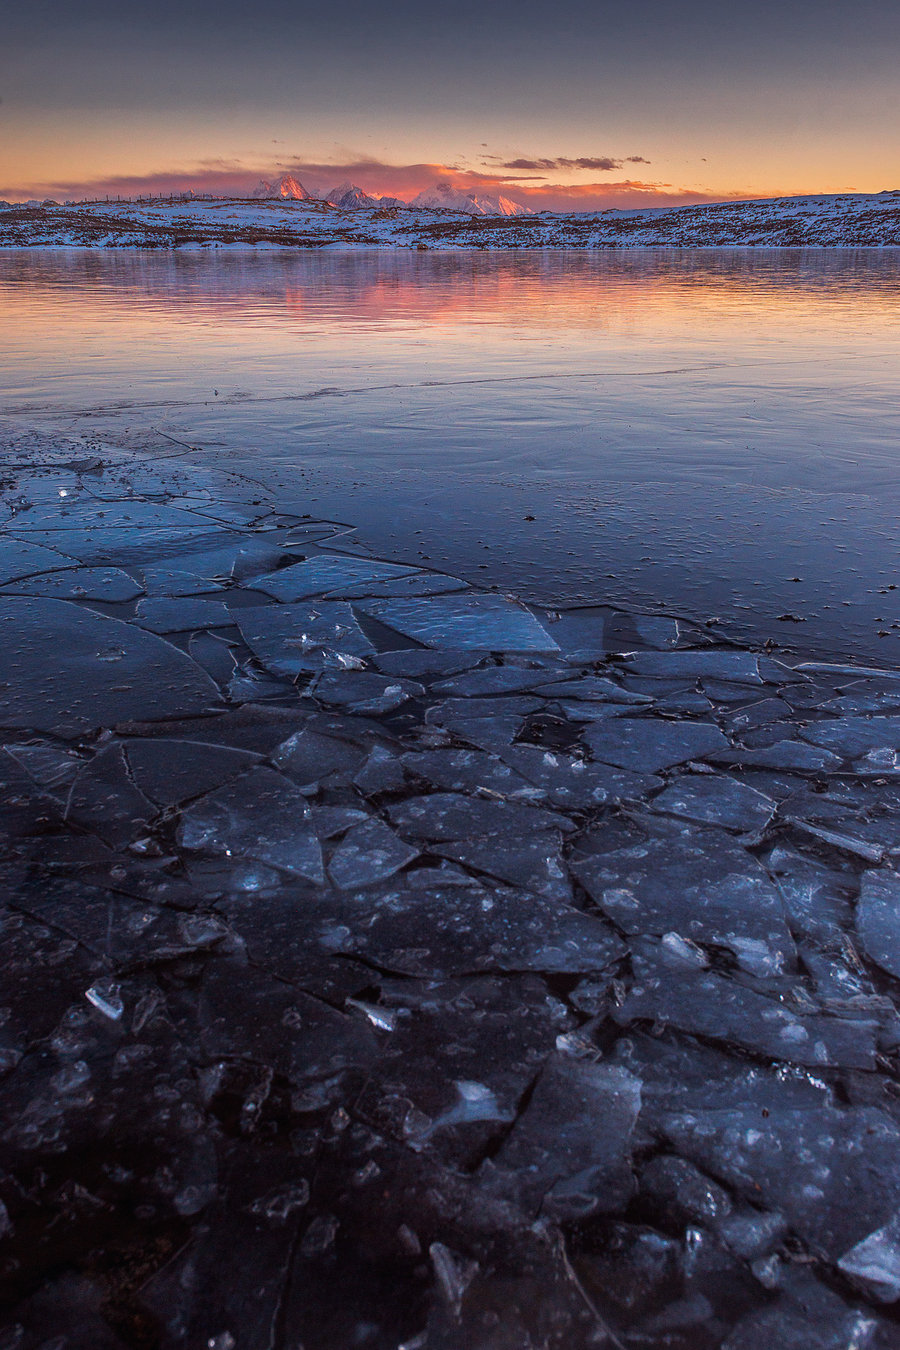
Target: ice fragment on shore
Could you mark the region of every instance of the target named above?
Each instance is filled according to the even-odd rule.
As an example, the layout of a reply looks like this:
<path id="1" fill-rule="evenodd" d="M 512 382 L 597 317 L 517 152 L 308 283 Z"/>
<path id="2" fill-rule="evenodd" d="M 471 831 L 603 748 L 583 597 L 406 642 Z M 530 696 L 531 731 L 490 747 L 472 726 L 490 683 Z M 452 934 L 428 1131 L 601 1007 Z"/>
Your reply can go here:
<path id="1" fill-rule="evenodd" d="M 211 791 L 251 767 L 261 757 L 254 752 L 196 741 L 160 738 L 137 738 L 125 740 L 124 747 L 132 777 L 141 791 L 159 805 L 170 806 Z"/>
<path id="2" fill-rule="evenodd" d="M 418 599 L 364 601 L 358 607 L 399 632 L 428 646 L 489 651 L 556 651 L 557 645 L 528 610 L 501 596 L 469 594 L 461 596 L 452 595 Z"/>
<path id="3" fill-rule="evenodd" d="M 583 759 L 540 747 L 517 744 L 499 751 L 499 756 L 526 780 L 542 790 L 550 804 L 562 809 L 579 810 L 626 800 L 638 800 L 660 786 L 662 780 L 652 775 L 636 773 L 603 764 L 587 762 Z"/>
<path id="4" fill-rule="evenodd" d="M 374 819 L 349 830 L 332 856 L 328 869 L 332 880 L 337 886 L 346 889 L 368 886 L 391 876 L 418 856 L 418 851 L 401 840 L 380 820 Z"/>
<path id="5" fill-rule="evenodd" d="M 791 822 L 795 830 L 813 837 L 844 851 L 860 857 L 869 862 L 880 862 L 886 850 L 881 846 L 840 831 L 817 825 L 805 820 L 791 818 Z"/>
<path id="6" fill-rule="evenodd" d="M 183 811 L 178 830 L 179 844 L 190 851 L 223 855 L 238 860 L 250 858 L 319 883 L 325 881 L 320 845 L 308 823 L 309 808 L 301 791 L 285 777 L 265 767 L 254 767 L 247 773 L 204 797 Z"/>
<path id="7" fill-rule="evenodd" d="M 377 904 L 364 892 L 365 903 L 373 906 L 365 925 L 322 931 L 322 941 L 331 942 L 327 932 L 332 931 L 337 950 L 360 957 L 382 968 L 410 975 L 433 977 L 497 970 L 582 973 L 607 969 L 625 953 L 624 943 L 602 922 L 564 904 L 544 899 L 526 891 L 495 885 L 488 889 L 470 881 L 441 880 L 437 873 L 430 882 L 414 871 L 406 880 L 377 897 Z"/>
<path id="8" fill-rule="evenodd" d="M 653 703 L 653 699 L 650 695 L 632 692 L 606 678 L 594 675 L 586 675 L 569 679 L 564 678 L 534 686 L 535 692 L 545 696 L 569 700 L 620 704 L 627 705 L 648 705 Z"/>
<path id="9" fill-rule="evenodd" d="M 80 769 L 66 795 L 66 818 L 92 831 L 111 845 L 125 845 L 146 831 L 148 822 L 156 813 L 153 805 L 131 781 L 121 744 L 112 744 L 105 747 Z"/>
<path id="10" fill-rule="evenodd" d="M 648 718 L 618 718 L 611 722 L 587 727 L 581 733 L 582 739 L 590 748 L 596 758 L 623 768 L 652 773 L 695 758 L 700 758 L 729 748 L 728 742 L 716 726 L 710 723 L 686 721 L 675 723 L 652 720 Z"/>
<path id="11" fill-rule="evenodd" d="M 837 1263 L 840 1270 L 866 1293 L 880 1303 L 892 1303 L 900 1299 L 900 1216 L 895 1215 L 887 1224 L 871 1233 L 842 1256 Z"/>
<path id="12" fill-rule="evenodd" d="M 873 961 L 893 975 L 900 978 L 900 879 L 894 873 L 869 871 L 862 876 L 856 921 L 860 939 L 866 952 Z"/>
<path id="13" fill-rule="evenodd" d="M 574 1219 L 595 1212 L 615 1212 L 625 1206 L 634 1186 L 629 1157 L 630 1139 L 641 1105 L 641 1082 L 624 1068 L 590 1062 L 555 1053 L 548 1058 L 525 1111 L 494 1158 L 481 1165 L 481 1184 L 495 1195 L 512 1200 L 535 1217 L 539 1214 L 554 1220 Z"/>
<path id="14" fill-rule="evenodd" d="M 274 674 L 291 678 L 299 674 L 339 666 L 338 657 L 343 654 L 358 657 L 370 657 L 374 649 L 359 627 L 349 605 L 343 602 L 329 601 L 313 606 L 300 604 L 245 607 L 232 612 L 244 639 L 265 667 Z"/>
<path id="15" fill-rule="evenodd" d="M 834 1261 L 894 1217 L 900 1200 L 900 1177 L 896 1165 L 900 1134 L 897 1124 L 884 1112 L 870 1108 L 836 1108 L 786 1109 L 774 1103 L 765 1118 L 756 1109 L 708 1109 L 670 1116 L 662 1125 L 663 1133 L 679 1152 L 734 1188 L 749 1201 L 782 1211 L 790 1225 L 816 1253 Z"/>
<path id="16" fill-rule="evenodd" d="M 640 676 L 654 678 L 713 678 L 737 684 L 760 685 L 765 683 L 760 673 L 758 658 L 753 653 L 737 650 L 714 650 L 710 651 L 680 651 L 653 653 L 630 653 L 624 658 L 623 665 L 626 671 Z"/>
<path id="17" fill-rule="evenodd" d="M 875 1066 L 878 1023 L 860 1018 L 841 1020 L 813 1011 L 811 1015 L 802 1015 L 781 1002 L 710 971 L 692 971 L 681 965 L 675 967 L 648 949 L 646 955 L 634 955 L 635 984 L 614 1018 L 624 1023 L 639 1019 L 668 1023 L 680 1030 L 735 1044 L 768 1057 L 811 1067 L 838 1066 L 871 1069 Z"/>
<path id="18" fill-rule="evenodd" d="M 207 629 L 233 626 L 235 621 L 231 613 L 221 601 L 202 598 L 147 598 L 138 603 L 134 622 L 144 629 L 162 634 L 184 632 L 196 629 Z"/>
<path id="19" fill-rule="evenodd" d="M 329 706 L 342 708 L 354 713 L 382 714 L 392 711 L 411 699 L 425 695 L 423 687 L 413 681 L 382 675 L 369 671 L 352 672 L 348 671 L 328 671 L 318 677 L 308 692 L 316 700 Z"/>
<path id="20" fill-rule="evenodd" d="M 432 686 L 433 693 L 456 698 L 466 698 L 508 694 L 532 689 L 546 680 L 547 674 L 546 670 L 509 666 L 488 666 L 440 681 Z"/>
<path id="21" fill-rule="evenodd" d="M 857 716 L 832 719 L 814 722 L 801 730 L 800 734 L 804 740 L 827 749 L 843 757 L 855 759 L 875 750 L 900 750 L 900 716 L 866 717 Z"/>
<path id="22" fill-rule="evenodd" d="M 512 802 L 471 798 L 455 793 L 437 793 L 426 796 L 412 797 L 388 808 L 392 821 L 402 832 L 414 838 L 437 841 L 468 839 L 475 837 L 509 837 L 525 839 L 537 832 L 550 831 L 570 832 L 575 828 L 565 816 L 533 806 Z"/>
<path id="23" fill-rule="evenodd" d="M 794 946 L 786 923 L 780 895 L 756 860 L 737 844 L 713 830 L 661 824 L 661 828 L 641 843 L 570 862 L 572 872 L 604 912 L 627 933 L 661 935 L 674 931 L 686 939 L 723 946 L 733 951 L 740 962 L 747 939 L 761 943 L 776 971 L 794 963 Z"/>
<path id="24" fill-rule="evenodd" d="M 367 558 L 342 555 L 321 554 L 288 567 L 255 578 L 253 588 L 284 602 L 292 602 L 315 596 L 324 596 L 346 587 L 358 587 L 360 583 L 384 581 L 413 575 L 420 571 L 415 566 L 390 564 Z"/>
<path id="25" fill-rule="evenodd" d="M 46 575 L 52 571 L 72 568 L 77 561 L 71 556 L 51 548 L 6 536 L 0 539 L 0 585 L 4 585 L 41 574 Z"/>
<path id="26" fill-rule="evenodd" d="M 479 750 L 446 748 L 416 753 L 403 754 L 400 761 L 403 768 L 446 792 L 459 793 L 473 793 L 483 789 L 506 796 L 538 797 L 543 794 L 500 758 Z"/>
<path id="27" fill-rule="evenodd" d="M 763 768 L 778 771 L 808 773 L 836 771 L 840 768 L 840 757 L 823 748 L 817 748 L 795 740 L 782 739 L 770 745 L 756 748 L 737 748 L 708 756 L 716 763 L 743 768 Z"/>
<path id="28" fill-rule="evenodd" d="M 730 778 L 717 775 L 685 775 L 679 778 L 653 800 L 653 809 L 688 819 L 747 833 L 760 831 L 769 823 L 776 808 L 774 801 L 753 789 Z"/>
<path id="29" fill-rule="evenodd" d="M 108 1019 L 115 1022 L 121 1020 L 124 1012 L 124 1005 L 118 984 L 110 979 L 104 979 L 96 983 L 86 990 L 85 997 L 92 1006 Z"/>
<path id="30" fill-rule="evenodd" d="M 295 732 L 271 753 L 272 762 L 301 787 L 311 787 L 315 784 L 336 775 L 353 773 L 362 763 L 365 756 L 364 751 L 358 746 L 332 736 L 323 734 L 308 728 Z"/>

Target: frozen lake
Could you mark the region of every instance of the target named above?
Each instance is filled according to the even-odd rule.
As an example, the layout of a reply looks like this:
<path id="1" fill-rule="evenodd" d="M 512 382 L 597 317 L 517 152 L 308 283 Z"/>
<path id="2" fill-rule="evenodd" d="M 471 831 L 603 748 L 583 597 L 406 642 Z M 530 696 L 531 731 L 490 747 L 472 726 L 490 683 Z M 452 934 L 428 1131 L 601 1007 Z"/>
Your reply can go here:
<path id="1" fill-rule="evenodd" d="M 900 650 L 897 457 L 900 378 L 900 250 L 429 253 L 291 252 L 0 251 L 0 414 L 165 455 L 198 446 L 200 462 L 240 467 L 308 503 L 309 512 L 352 522 L 357 544 L 556 604 L 611 601 L 720 620 L 736 636 L 895 664 Z"/>

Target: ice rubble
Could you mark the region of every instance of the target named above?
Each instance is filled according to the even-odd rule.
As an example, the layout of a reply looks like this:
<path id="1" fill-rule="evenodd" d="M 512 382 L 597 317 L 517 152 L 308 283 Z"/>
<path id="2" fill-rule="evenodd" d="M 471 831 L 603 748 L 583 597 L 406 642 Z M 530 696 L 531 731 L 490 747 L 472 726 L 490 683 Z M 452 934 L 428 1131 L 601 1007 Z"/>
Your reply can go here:
<path id="1" fill-rule="evenodd" d="M 590 1348 L 890 1350 L 900 1340 L 900 1110 L 898 1093 L 900 926 L 896 673 L 824 665 L 794 670 L 667 619 L 582 611 L 557 619 L 428 571 L 329 549 L 330 526 L 286 517 L 258 486 L 245 504 L 239 479 L 22 434 L 7 445 L 3 498 L 32 504 L 12 515 L 0 546 L 3 997 L 0 1003 L 0 1276 L 3 1347 L 261 1345 L 584 1350 Z"/>

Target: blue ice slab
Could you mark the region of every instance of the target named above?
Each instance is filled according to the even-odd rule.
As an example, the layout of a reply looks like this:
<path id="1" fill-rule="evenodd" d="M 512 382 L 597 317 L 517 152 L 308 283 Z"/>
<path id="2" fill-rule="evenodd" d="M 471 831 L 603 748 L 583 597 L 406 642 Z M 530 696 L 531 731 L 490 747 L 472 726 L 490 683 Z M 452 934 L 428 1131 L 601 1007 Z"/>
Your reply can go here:
<path id="1" fill-rule="evenodd" d="M 545 652 L 558 650 L 556 643 L 527 609 L 499 595 L 465 594 L 413 599 L 361 601 L 357 607 L 400 633 L 427 646 L 484 651 L 532 651 Z"/>
<path id="2" fill-rule="evenodd" d="M 283 602 L 291 602 L 317 595 L 326 595 L 347 588 L 357 588 L 364 584 L 387 581 L 416 574 L 420 570 L 410 565 L 397 565 L 364 558 L 339 555 L 320 555 L 259 577 L 253 587 Z"/>
<path id="3" fill-rule="evenodd" d="M 292 678 L 298 674 L 330 667 L 341 668 L 340 657 L 359 658 L 371 656 L 375 650 L 357 623 L 350 606 L 346 602 L 331 601 L 315 604 L 292 604 L 246 607 L 232 612 L 244 639 L 262 663 L 271 673 Z"/>

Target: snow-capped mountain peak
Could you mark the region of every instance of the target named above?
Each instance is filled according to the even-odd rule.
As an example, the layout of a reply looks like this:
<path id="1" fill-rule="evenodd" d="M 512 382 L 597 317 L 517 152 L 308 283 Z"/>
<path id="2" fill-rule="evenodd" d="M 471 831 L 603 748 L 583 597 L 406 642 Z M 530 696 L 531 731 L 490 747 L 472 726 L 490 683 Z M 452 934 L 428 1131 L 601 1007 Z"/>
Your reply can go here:
<path id="1" fill-rule="evenodd" d="M 253 199 L 268 200 L 274 199 L 307 201 L 312 199 L 311 195 L 300 182 L 290 175 L 284 175 L 276 182 L 261 180 L 258 186 L 250 195 Z"/>
<path id="2" fill-rule="evenodd" d="M 478 216 L 521 216 L 534 214 L 530 208 L 503 196 L 477 195 L 473 192 L 454 187 L 450 180 L 441 180 L 432 187 L 422 191 L 410 201 L 409 206 L 446 210 Z"/>
<path id="3" fill-rule="evenodd" d="M 342 209 L 351 209 L 365 207 L 376 207 L 380 201 L 368 194 L 357 185 L 346 181 L 331 190 L 325 195 L 324 200 Z"/>

